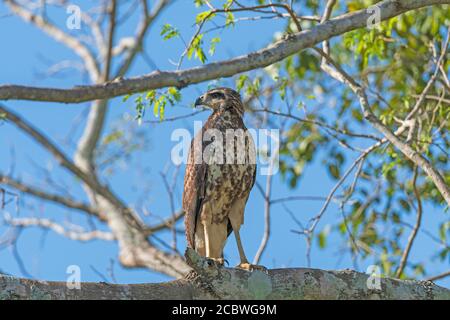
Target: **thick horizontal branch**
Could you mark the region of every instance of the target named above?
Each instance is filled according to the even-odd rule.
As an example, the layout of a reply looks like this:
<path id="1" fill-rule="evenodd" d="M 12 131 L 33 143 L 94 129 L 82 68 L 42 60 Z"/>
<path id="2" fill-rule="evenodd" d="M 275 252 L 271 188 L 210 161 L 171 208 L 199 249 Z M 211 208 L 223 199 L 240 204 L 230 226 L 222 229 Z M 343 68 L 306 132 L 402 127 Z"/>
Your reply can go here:
<path id="1" fill-rule="evenodd" d="M 450 290 L 436 285 L 428 281 L 399 280 L 387 278 L 369 278 L 369 275 L 349 270 L 337 271 L 328 271 L 307 268 L 275 269 L 264 272 L 258 271 L 250 272 L 237 269 L 218 267 L 195 254 L 190 254 L 194 261 L 190 261 L 197 273 L 191 273 L 186 278 L 164 283 L 121 285 L 98 283 L 80 283 L 80 289 L 70 289 L 65 282 L 46 282 L 15 278 L 7 276 L 0 276 L 0 299 L 177 299 L 308 299 L 431 299 L 450 299 Z"/>
<path id="2" fill-rule="evenodd" d="M 128 79 L 122 79 L 97 85 L 83 86 L 77 86 L 71 89 L 42 88 L 16 85 L 0 85 L 0 100 L 6 100 L 11 99 L 71 103 L 77 103 L 99 99 L 105 99 L 169 86 L 184 87 L 188 85 L 219 78 L 232 76 L 239 73 L 268 66 L 302 50 L 334 37 L 356 29 L 365 27 L 373 11 L 364 9 L 351 13 L 342 15 L 307 30 L 291 35 L 258 51 L 228 60 L 208 64 L 195 68 L 178 71 L 157 71 L 150 74 Z M 450 0 L 386 0 L 376 5 L 379 9 L 381 20 L 386 20 L 408 11 L 431 5 L 442 4 L 449 4 Z"/>
<path id="3" fill-rule="evenodd" d="M 192 287 L 188 280 L 178 280 L 166 283 L 152 284 L 141 284 L 119 285 L 103 283 L 82 283 L 80 289 L 70 289 L 65 282 L 56 282 L 40 281 L 16 278 L 0 274 L 0 300 L 15 300 L 19 299 L 24 300 L 93 300 L 156 299 L 190 299 Z"/>

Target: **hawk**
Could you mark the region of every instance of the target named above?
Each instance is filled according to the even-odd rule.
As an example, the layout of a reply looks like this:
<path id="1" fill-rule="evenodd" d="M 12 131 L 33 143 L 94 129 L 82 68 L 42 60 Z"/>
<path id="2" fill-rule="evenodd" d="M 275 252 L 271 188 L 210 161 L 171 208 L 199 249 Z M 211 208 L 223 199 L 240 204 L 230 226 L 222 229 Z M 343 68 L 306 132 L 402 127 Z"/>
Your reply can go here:
<path id="1" fill-rule="evenodd" d="M 252 138 L 243 122 L 244 107 L 238 92 L 229 88 L 215 88 L 207 92 L 195 101 L 195 106 L 202 105 L 208 107 L 213 111 L 200 131 L 192 141 L 185 173 L 184 188 L 182 204 L 185 215 L 185 225 L 187 244 L 202 256 L 210 258 L 220 265 L 224 264 L 223 251 L 228 236 L 233 232 L 236 240 L 240 258 L 240 264 L 236 267 L 248 270 L 263 268 L 249 263 L 244 252 L 239 232 L 240 228 L 244 221 L 244 214 L 245 206 L 256 177 L 256 149 Z"/>

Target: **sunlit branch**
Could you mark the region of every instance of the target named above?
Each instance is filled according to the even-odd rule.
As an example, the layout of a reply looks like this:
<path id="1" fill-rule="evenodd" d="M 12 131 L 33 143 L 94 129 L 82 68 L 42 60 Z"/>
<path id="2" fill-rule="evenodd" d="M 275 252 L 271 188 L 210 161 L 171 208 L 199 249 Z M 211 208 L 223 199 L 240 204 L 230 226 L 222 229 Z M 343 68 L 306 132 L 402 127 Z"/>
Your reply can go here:
<path id="1" fill-rule="evenodd" d="M 228 77 L 243 72 L 268 66 L 304 49 L 343 33 L 366 26 L 370 13 L 364 9 L 331 19 L 310 29 L 289 36 L 259 51 L 235 58 L 180 71 L 156 71 L 151 74 L 129 79 L 120 79 L 102 84 L 75 87 L 71 89 L 42 88 L 13 85 L 6 85 L 0 86 L 0 99 L 5 100 L 10 99 L 73 103 L 108 98 L 171 86 L 182 88 L 188 85 L 222 77 Z M 450 0 L 419 0 L 404 2 L 400 2 L 392 0 L 388 0 L 377 4 L 380 11 L 381 20 L 386 20 L 408 11 L 430 5 L 450 3 Z"/>
<path id="2" fill-rule="evenodd" d="M 116 239 L 112 233 L 98 230 L 82 232 L 78 231 L 68 230 L 59 224 L 52 221 L 52 220 L 44 218 L 13 218 L 8 214 L 4 214 L 3 218 L 6 223 L 11 226 L 18 227 L 39 227 L 51 230 L 56 233 L 68 238 L 72 240 L 81 241 L 89 241 L 98 239 L 102 240 L 106 240 L 110 241 Z"/>

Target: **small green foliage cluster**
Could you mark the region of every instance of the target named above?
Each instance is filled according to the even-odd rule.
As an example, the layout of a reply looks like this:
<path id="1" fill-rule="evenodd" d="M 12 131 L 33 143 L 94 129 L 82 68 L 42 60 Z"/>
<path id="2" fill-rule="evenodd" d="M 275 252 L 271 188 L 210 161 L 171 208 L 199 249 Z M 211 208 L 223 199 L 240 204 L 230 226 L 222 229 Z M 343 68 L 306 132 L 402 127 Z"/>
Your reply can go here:
<path id="1" fill-rule="evenodd" d="M 164 91 L 151 90 L 144 94 L 138 94 L 134 100 L 136 112 L 136 116 L 135 118 L 140 124 L 145 116 L 146 109 L 152 108 L 154 116 L 159 118 L 162 121 L 165 115 L 165 109 L 168 103 L 172 106 L 176 103 L 181 101 L 181 93 L 177 88 L 173 87 L 169 87 Z M 130 94 L 124 97 L 124 102 L 130 98 Z"/>

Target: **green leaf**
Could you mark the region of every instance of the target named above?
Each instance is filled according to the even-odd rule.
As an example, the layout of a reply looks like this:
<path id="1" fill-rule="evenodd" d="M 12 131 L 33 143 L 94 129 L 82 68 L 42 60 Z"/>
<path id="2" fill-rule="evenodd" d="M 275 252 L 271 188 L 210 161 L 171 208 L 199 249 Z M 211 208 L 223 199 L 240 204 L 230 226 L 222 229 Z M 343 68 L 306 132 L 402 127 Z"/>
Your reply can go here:
<path id="1" fill-rule="evenodd" d="M 194 3 L 196 7 L 199 7 L 204 5 L 205 3 L 205 1 L 203 0 L 194 0 Z"/>
<path id="2" fill-rule="evenodd" d="M 173 105 L 173 101 L 179 102 L 181 99 L 181 95 L 179 91 L 176 87 L 169 87 L 168 89 L 168 93 L 171 99 L 170 100 Z"/>
<path id="3" fill-rule="evenodd" d="M 158 117 L 159 112 L 159 108 L 161 101 L 162 100 L 158 99 L 154 102 L 153 107 L 153 112 L 155 117 Z"/>
<path id="4" fill-rule="evenodd" d="M 207 59 L 207 58 L 202 48 L 200 47 L 198 47 L 195 52 L 196 53 L 196 57 L 203 63 L 205 63 Z"/>
<path id="5" fill-rule="evenodd" d="M 280 97 L 284 102 L 286 95 L 286 91 L 288 83 L 289 83 L 288 79 L 284 78 L 282 78 L 278 80 L 281 84 L 278 89 L 279 95 L 280 93 Z"/>
<path id="6" fill-rule="evenodd" d="M 248 76 L 246 75 L 241 75 L 237 80 L 236 87 L 237 91 L 239 91 L 244 87 L 245 83 L 248 79 Z"/>
<path id="7" fill-rule="evenodd" d="M 167 40 L 174 37 L 179 36 L 179 31 L 175 28 L 169 24 L 166 24 L 162 26 L 162 29 L 160 35 L 164 36 L 163 39 L 166 40 Z"/>
<path id="8" fill-rule="evenodd" d="M 399 203 L 402 208 L 406 211 L 409 212 L 411 209 L 410 205 L 407 200 L 406 200 L 402 198 L 400 200 L 399 198 Z"/>
<path id="9" fill-rule="evenodd" d="M 440 225 L 439 232 L 439 236 L 443 243 L 446 243 L 447 239 L 447 232 L 449 232 L 450 230 L 450 222 L 445 222 Z"/>
<path id="10" fill-rule="evenodd" d="M 167 100 L 163 100 L 160 105 L 159 110 L 159 116 L 162 122 L 163 118 L 164 120 L 165 114 L 165 107 L 167 102 L 165 101 Z"/>
<path id="11" fill-rule="evenodd" d="M 232 5 L 234 1 L 235 0 L 226 0 L 223 5 L 223 9 L 225 10 L 229 9 Z"/>
<path id="12" fill-rule="evenodd" d="M 250 82 L 247 87 L 247 90 L 246 90 L 249 95 L 257 95 L 259 92 L 260 85 L 261 83 L 261 79 L 260 77 L 256 77 L 253 81 L 254 82 Z"/>
<path id="13" fill-rule="evenodd" d="M 216 48 L 216 44 L 220 42 L 222 40 L 218 37 L 214 37 L 216 38 L 211 39 L 210 44 L 209 54 L 212 56 L 215 52 Z"/>
<path id="14" fill-rule="evenodd" d="M 234 17 L 233 13 L 229 12 L 227 12 L 226 15 L 226 20 L 225 24 L 227 27 L 231 25 L 234 26 L 235 24 Z"/>
<path id="15" fill-rule="evenodd" d="M 144 117 L 145 113 L 145 104 L 143 103 L 143 99 L 142 95 L 138 95 L 135 100 L 136 106 L 135 105 L 136 110 L 136 114 L 137 113 L 135 118 L 138 122 L 140 125 L 142 122 L 142 118 Z"/>
<path id="16" fill-rule="evenodd" d="M 390 171 L 395 167 L 396 163 L 395 161 L 392 161 L 388 163 L 383 163 L 382 168 L 382 172 L 383 176 L 387 177 Z"/>
<path id="17" fill-rule="evenodd" d="M 202 42 L 203 34 L 198 34 L 192 41 L 187 53 L 188 59 L 189 57 L 190 60 L 195 52 L 195 57 L 197 58 L 203 63 L 207 60 L 206 56 L 204 53 L 203 49 L 201 48 Z"/>
<path id="18" fill-rule="evenodd" d="M 113 142 L 118 140 L 123 137 L 123 132 L 121 131 L 114 131 L 109 134 L 103 139 L 103 144 L 109 144 Z"/>
<path id="19" fill-rule="evenodd" d="M 338 166 L 334 164 L 329 164 L 328 167 L 329 172 L 334 179 L 339 179 L 340 177 L 340 170 Z"/>
<path id="20" fill-rule="evenodd" d="M 147 100 L 151 101 L 149 102 L 152 103 L 156 96 L 156 90 L 151 90 L 147 92 L 146 96 L 146 100 Z"/>
<path id="21" fill-rule="evenodd" d="M 200 24 L 208 20 L 212 19 L 215 15 L 215 13 L 213 13 L 210 11 L 206 11 L 199 13 L 196 17 L 196 24 Z"/>
<path id="22" fill-rule="evenodd" d="M 323 249 L 324 248 L 326 247 L 326 234 L 325 236 L 323 232 L 322 232 L 318 234 L 318 237 L 319 247 Z"/>
<path id="23" fill-rule="evenodd" d="M 322 249 L 326 247 L 327 241 L 326 241 L 329 234 L 331 230 L 331 226 L 330 225 L 326 225 L 323 230 L 319 233 L 317 237 L 318 237 L 318 243 L 320 248 Z"/>

